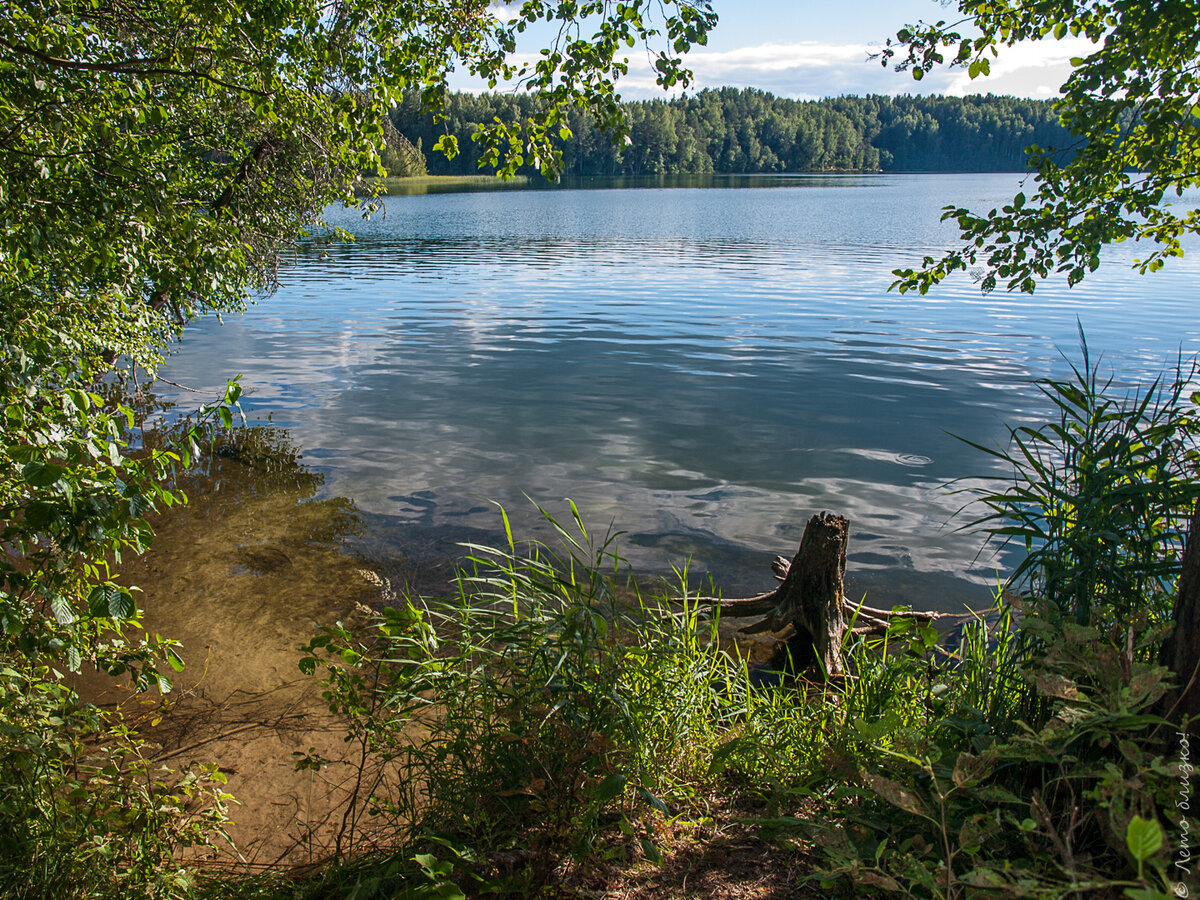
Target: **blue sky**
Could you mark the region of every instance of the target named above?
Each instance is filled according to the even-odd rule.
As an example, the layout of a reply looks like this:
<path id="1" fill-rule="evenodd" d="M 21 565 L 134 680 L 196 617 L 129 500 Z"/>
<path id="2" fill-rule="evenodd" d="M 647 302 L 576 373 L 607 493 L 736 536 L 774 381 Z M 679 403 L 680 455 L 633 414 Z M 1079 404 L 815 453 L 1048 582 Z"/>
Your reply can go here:
<path id="1" fill-rule="evenodd" d="M 1081 39 L 1052 40 L 1006 49 L 992 65 L 993 75 L 970 80 L 964 70 L 940 68 L 918 83 L 908 73 L 897 73 L 867 58 L 902 26 L 918 21 L 957 20 L 957 7 L 934 0 L 844 0 L 840 3 L 823 0 L 712 0 L 720 19 L 707 47 L 695 49 L 687 58 L 696 82 L 689 90 L 723 86 L 758 87 L 781 96 L 810 99 L 847 94 L 943 93 L 957 95 L 988 92 L 1038 98 L 1053 98 L 1069 70 L 1068 59 L 1088 53 L 1089 45 Z M 619 85 L 626 100 L 661 96 L 644 55 L 632 54 L 630 73 Z"/>

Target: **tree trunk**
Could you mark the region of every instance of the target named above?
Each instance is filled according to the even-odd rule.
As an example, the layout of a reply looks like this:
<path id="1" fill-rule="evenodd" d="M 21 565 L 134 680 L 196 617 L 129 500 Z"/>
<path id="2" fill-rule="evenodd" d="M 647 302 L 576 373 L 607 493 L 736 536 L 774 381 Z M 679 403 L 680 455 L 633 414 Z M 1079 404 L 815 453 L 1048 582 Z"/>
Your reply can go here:
<path id="1" fill-rule="evenodd" d="M 1190 717 L 1189 730 L 1195 734 L 1200 726 L 1200 501 L 1195 507 L 1183 555 L 1174 614 L 1174 628 L 1162 647 L 1160 662 L 1174 673 L 1177 687 L 1166 695 L 1162 702 L 1166 717 L 1175 722 L 1181 722 L 1185 716 Z"/>

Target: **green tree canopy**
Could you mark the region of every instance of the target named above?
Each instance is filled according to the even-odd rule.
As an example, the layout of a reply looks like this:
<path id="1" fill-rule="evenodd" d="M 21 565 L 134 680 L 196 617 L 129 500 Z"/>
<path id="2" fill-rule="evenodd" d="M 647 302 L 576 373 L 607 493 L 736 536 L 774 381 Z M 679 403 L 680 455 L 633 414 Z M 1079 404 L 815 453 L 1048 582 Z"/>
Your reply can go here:
<path id="1" fill-rule="evenodd" d="M 815 101 L 797 101 L 754 89 L 725 88 L 671 98 L 622 103 L 630 127 L 628 144 L 614 145 L 584 114 L 572 109 L 567 117 L 571 135 L 561 140 L 562 174 L 569 175 L 863 171 L 1027 171 L 1024 148 L 1031 143 L 1057 143 L 1068 136 L 1048 102 L 1003 96 L 844 96 Z M 428 161 L 429 170 L 441 174 L 467 174 L 477 171 L 484 149 L 463 143 L 481 122 L 520 120 L 539 99 L 535 96 L 494 93 L 451 93 L 446 96 L 443 120 L 423 109 L 418 92 L 411 92 L 392 112 L 392 121 L 401 134 L 422 146 L 431 146 L 445 130 L 459 138 L 464 151 L 450 160 L 436 153 Z"/>
<path id="2" fill-rule="evenodd" d="M 927 258 L 921 268 L 897 271 L 899 289 L 926 291 L 954 270 L 981 267 L 984 290 L 1000 284 L 1011 290 L 1034 291 L 1037 280 L 1061 271 L 1073 285 L 1099 266 L 1102 246 L 1130 239 L 1151 241 L 1152 247 L 1136 264 L 1143 272 L 1159 269 L 1167 258 L 1183 255 L 1182 237 L 1200 230 L 1200 210 L 1170 203 L 1186 189 L 1200 185 L 1200 10 L 1191 0 L 958 0 L 964 19 L 958 23 L 919 24 L 901 31 L 883 54 L 884 65 L 898 58 L 898 66 L 919 78 L 931 67 L 945 63 L 968 67 L 972 78 L 989 74 L 991 60 L 1018 42 L 1061 39 L 1068 35 L 1087 37 L 1096 47 L 1086 56 L 1076 60 L 1055 107 L 1071 136 L 1068 147 L 1032 147 L 1031 162 L 1037 176 L 1033 191 L 1016 195 L 1012 204 L 983 215 L 961 208 L 947 209 L 946 217 L 956 219 L 964 243 L 939 259 Z"/>
<path id="3" fill-rule="evenodd" d="M 280 251 L 334 199 L 354 200 L 360 173 L 377 169 L 385 146 L 383 120 L 406 89 L 418 91 L 428 109 L 441 111 L 448 72 L 463 68 L 493 84 L 513 81 L 544 99 L 523 121 L 486 124 L 479 135 L 489 162 L 503 172 L 529 162 L 551 172 L 557 161 L 549 137 L 563 128 L 566 110 L 579 108 L 610 129 L 622 125 L 614 84 L 625 71 L 628 48 L 659 41 L 656 64 L 662 84 L 687 83 L 680 56 L 716 21 L 704 0 L 644 0 L 555 3 L 532 0 L 507 24 L 495 19 L 486 0 L 426 0 L 405 4 L 379 0 L 144 0 L 12 0 L 0 18 L 0 211 L 0 289 L 4 293 L 6 329 L 31 312 L 78 325 L 90 349 L 132 353 L 140 358 L 197 311 L 239 309 L 251 291 L 272 285 Z M 514 62 L 523 33 L 540 19 L 558 24 L 557 39 L 533 62 Z"/>
<path id="4" fill-rule="evenodd" d="M 99 896 L 81 885 L 77 868 L 108 859 L 123 896 L 139 895 L 130 878 L 144 863 L 108 846 L 115 824 L 91 819 L 81 796 L 134 822 L 162 823 L 169 841 L 129 841 L 130 853 L 170 860 L 191 787 L 167 803 L 134 767 L 80 759 L 89 746 L 137 757 L 136 740 L 83 703 L 62 683 L 61 672 L 89 663 L 113 674 L 133 673 L 137 686 L 170 685 L 163 673 L 182 663 L 169 644 L 137 633 L 136 595 L 119 577 L 121 554 L 143 550 L 152 536 L 146 515 L 185 498 L 174 475 L 194 460 L 198 431 L 186 428 L 172 446 L 135 446 L 135 411 L 103 381 L 107 373 L 154 366 L 188 319 L 205 312 L 236 311 L 275 281 L 281 255 L 336 199 L 357 202 L 364 173 L 382 173 L 389 110 L 410 90 L 435 112 L 441 109 L 449 72 L 463 68 L 490 83 L 514 82 L 544 99 L 525 119 L 483 126 L 477 136 L 492 165 L 507 172 L 530 161 L 549 173 L 559 161 L 549 138 L 564 129 L 566 112 L 581 112 L 611 129 L 621 127 L 615 87 L 631 48 L 653 52 L 661 84 L 687 83 L 681 57 L 716 21 L 706 0 L 527 0 L 511 21 L 498 22 L 487 0 L 0 0 L 0 784 L 0 894 L 23 896 Z M 237 385 L 200 416 L 215 424 L 232 423 Z M 539 21 L 553 43 L 526 63 L 521 42 Z"/>

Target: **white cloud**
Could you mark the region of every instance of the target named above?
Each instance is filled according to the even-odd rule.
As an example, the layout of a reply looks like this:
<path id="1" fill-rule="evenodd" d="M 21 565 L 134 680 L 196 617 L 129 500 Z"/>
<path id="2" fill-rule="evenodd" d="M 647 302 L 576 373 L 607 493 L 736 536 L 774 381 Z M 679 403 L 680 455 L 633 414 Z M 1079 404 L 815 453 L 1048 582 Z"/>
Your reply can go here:
<path id="1" fill-rule="evenodd" d="M 491 3 L 487 9 L 487 13 L 502 23 L 507 23 L 518 16 L 520 9 L 520 4 L 513 4 L 509 5 L 498 3 Z"/>
<path id="2" fill-rule="evenodd" d="M 859 64 L 866 61 L 871 51 L 866 44 L 835 44 L 812 41 L 802 41 L 789 43 L 771 43 L 719 52 L 695 51 L 686 58 L 695 71 L 711 77 L 727 72 L 759 71 L 772 72 L 847 64 Z"/>
<path id="3" fill-rule="evenodd" d="M 724 51 L 692 51 L 685 60 L 696 76 L 690 91 L 725 86 L 761 88 L 778 95 L 800 99 L 814 99 L 845 94 L 868 94 L 937 93 L 959 95 L 988 92 L 1042 98 L 1054 96 L 1070 71 L 1069 59 L 1085 55 L 1095 47 L 1084 38 L 1070 38 L 1060 41 L 1041 41 L 1002 49 L 999 57 L 992 60 L 992 75 L 971 80 L 964 69 L 942 67 L 932 70 L 920 83 L 904 72 L 896 72 L 870 57 L 880 48 L 868 44 L 807 41 L 761 44 Z M 633 62 L 628 76 L 621 82 L 621 92 L 628 100 L 661 95 L 651 68 Z"/>
<path id="4" fill-rule="evenodd" d="M 760 88 L 780 96 L 802 99 L 815 99 L 843 94 L 900 93 L 914 85 L 912 78 L 891 72 L 868 58 L 876 49 L 865 43 L 842 43 L 811 41 L 797 41 L 753 45 L 725 51 L 692 51 L 684 60 L 695 76 L 690 91 L 727 86 Z M 638 99 L 661 94 L 650 66 L 640 66 L 635 63 L 621 83 L 621 94 L 628 99 Z"/>
<path id="5" fill-rule="evenodd" d="M 871 44 L 812 41 L 771 42 L 722 51 L 694 50 L 684 60 L 695 76 L 688 92 L 725 86 L 758 88 L 782 97 L 813 99 L 850 94 L 949 94 L 996 93 L 1044 99 L 1054 97 L 1070 72 L 1070 58 L 1089 54 L 1095 47 L 1083 38 L 1068 38 L 1061 41 L 1045 40 L 1001 49 L 999 57 L 991 60 L 991 74 L 971 80 L 966 69 L 944 66 L 933 69 L 918 83 L 908 72 L 898 72 L 870 58 L 880 47 Z M 642 53 L 631 56 L 629 72 L 617 85 L 624 99 L 631 100 L 669 96 L 657 85 L 651 59 Z M 457 89 L 482 90 L 483 86 L 457 74 L 451 85 Z M 533 54 L 516 54 L 511 61 L 533 65 L 539 57 Z M 496 5 L 489 8 L 496 16 L 508 16 L 517 7 Z"/>
<path id="6" fill-rule="evenodd" d="M 943 92 L 958 95 L 985 92 L 1043 98 L 1057 97 L 1059 88 L 1070 74 L 1070 58 L 1086 56 L 1096 49 L 1096 45 L 1085 38 L 1079 37 L 1053 41 L 1043 41 L 1020 44 L 1000 50 L 999 56 L 991 61 L 991 74 L 971 80 L 967 72 L 961 69 L 955 70 L 953 78 Z"/>

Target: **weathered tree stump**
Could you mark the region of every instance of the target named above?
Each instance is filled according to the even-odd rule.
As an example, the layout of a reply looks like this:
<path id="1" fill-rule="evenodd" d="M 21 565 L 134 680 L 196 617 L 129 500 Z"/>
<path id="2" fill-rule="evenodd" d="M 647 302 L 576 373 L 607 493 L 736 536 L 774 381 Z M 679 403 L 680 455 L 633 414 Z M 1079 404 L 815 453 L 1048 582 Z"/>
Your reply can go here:
<path id="1" fill-rule="evenodd" d="M 1200 501 L 1194 509 L 1183 555 L 1174 611 L 1174 628 L 1162 647 L 1160 662 L 1175 674 L 1176 688 L 1163 697 L 1162 708 L 1167 718 L 1180 723 L 1186 715 L 1190 719 L 1190 731 L 1194 734 L 1200 731 Z"/>
<path id="2" fill-rule="evenodd" d="M 780 555 L 772 563 L 772 570 L 780 584 L 775 590 L 750 598 L 696 598 L 720 607 L 722 614 L 736 617 L 766 615 L 764 619 L 741 630 L 745 633 L 782 632 L 791 624 L 794 632 L 777 658 L 789 658 L 792 670 L 819 666 L 826 676 L 843 674 L 842 643 L 848 627 L 853 633 L 883 633 L 892 617 L 903 616 L 930 621 L 940 617 L 936 612 L 892 612 L 859 605 L 852 608 L 853 628 L 848 625 L 844 586 L 849 523 L 845 517 L 823 512 L 812 517 L 806 525 L 798 551 L 790 562 Z"/>
<path id="3" fill-rule="evenodd" d="M 743 630 L 749 633 L 765 631 L 782 631 L 791 623 L 796 631 L 787 643 L 793 667 L 800 668 L 818 664 L 827 675 L 842 673 L 841 647 L 846 625 L 843 612 L 844 582 L 849 523 L 845 517 L 823 512 L 812 517 L 806 525 L 798 551 L 790 563 L 780 556 L 773 561 L 772 568 L 780 584 L 774 591 L 751 598 L 729 599 L 700 598 L 719 605 L 723 613 L 736 616 L 767 614 L 765 619 Z"/>
<path id="4" fill-rule="evenodd" d="M 849 521 L 845 517 L 823 512 L 812 517 L 806 525 L 799 548 L 779 588 L 780 600 L 771 617 L 776 631 L 791 623 L 796 629 L 792 642 L 802 649 L 811 645 L 816 660 L 827 675 L 842 674 L 841 649 L 846 626 L 843 610 L 844 587 Z"/>

